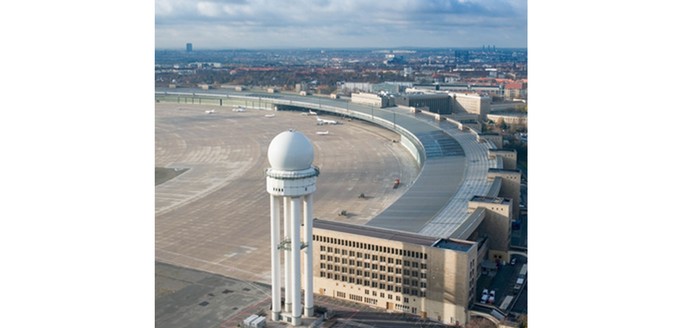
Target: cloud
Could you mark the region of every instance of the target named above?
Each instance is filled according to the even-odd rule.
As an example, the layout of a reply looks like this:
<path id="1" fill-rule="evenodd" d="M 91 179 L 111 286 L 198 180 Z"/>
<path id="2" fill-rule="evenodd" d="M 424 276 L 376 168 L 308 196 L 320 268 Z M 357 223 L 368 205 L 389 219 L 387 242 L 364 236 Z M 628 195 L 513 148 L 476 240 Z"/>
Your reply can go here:
<path id="1" fill-rule="evenodd" d="M 456 46 L 456 42 L 479 45 L 490 44 L 502 34 L 506 46 L 526 46 L 526 30 L 527 20 L 526 1 L 452 0 L 434 0 L 430 1 L 410 0 L 375 0 L 371 1 L 349 0 L 325 0 L 321 1 L 301 0 L 274 1 L 270 0 L 206 0 L 202 1 L 174 0 L 156 0 L 156 48 L 180 47 L 186 42 L 193 42 L 199 49 L 201 44 L 194 40 L 210 43 L 202 45 L 207 48 L 246 48 L 269 47 L 276 44 L 289 47 L 331 46 L 342 47 L 369 47 L 374 44 L 379 47 L 392 45 L 437 46 Z M 463 35 L 467 38 L 464 42 L 451 40 L 450 35 Z"/>

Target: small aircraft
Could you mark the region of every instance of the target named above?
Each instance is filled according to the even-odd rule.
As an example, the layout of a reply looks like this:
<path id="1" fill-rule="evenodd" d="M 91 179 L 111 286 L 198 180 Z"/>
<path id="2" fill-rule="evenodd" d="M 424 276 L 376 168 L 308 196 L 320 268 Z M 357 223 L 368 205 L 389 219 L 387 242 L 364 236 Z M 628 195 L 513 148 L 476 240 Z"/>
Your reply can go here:
<path id="1" fill-rule="evenodd" d="M 275 117 L 275 114 L 268 114 L 263 117 L 267 118 L 271 118 Z"/>
<path id="2" fill-rule="evenodd" d="M 333 120 L 326 120 L 318 118 L 317 119 L 317 125 L 327 125 L 325 124 L 331 125 L 335 125 L 340 124 L 337 121 Z"/>
<path id="3" fill-rule="evenodd" d="M 308 111 L 310 112 L 305 112 L 301 113 L 302 116 L 315 115 L 317 115 L 317 113 L 310 110 Z"/>
<path id="4" fill-rule="evenodd" d="M 216 113 L 215 112 L 215 110 L 213 109 L 209 110 L 206 110 L 205 113 L 210 114 Z"/>
<path id="5" fill-rule="evenodd" d="M 240 106 L 236 107 L 231 110 L 234 112 L 244 112 L 247 110 L 244 107 Z"/>
<path id="6" fill-rule="evenodd" d="M 329 131 L 317 131 L 316 134 L 319 135 L 328 135 L 329 133 Z"/>

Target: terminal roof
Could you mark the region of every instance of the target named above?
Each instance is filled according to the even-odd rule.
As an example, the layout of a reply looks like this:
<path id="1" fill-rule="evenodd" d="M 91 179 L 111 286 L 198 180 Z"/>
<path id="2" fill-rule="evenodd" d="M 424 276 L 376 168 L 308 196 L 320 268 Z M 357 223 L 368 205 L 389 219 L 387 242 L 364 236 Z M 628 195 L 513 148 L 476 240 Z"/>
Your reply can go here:
<path id="1" fill-rule="evenodd" d="M 478 196 L 473 196 L 470 200 L 470 201 L 477 202 L 492 203 L 497 204 L 509 204 L 512 202 L 509 198 L 495 197 L 482 196 L 476 195 Z"/>

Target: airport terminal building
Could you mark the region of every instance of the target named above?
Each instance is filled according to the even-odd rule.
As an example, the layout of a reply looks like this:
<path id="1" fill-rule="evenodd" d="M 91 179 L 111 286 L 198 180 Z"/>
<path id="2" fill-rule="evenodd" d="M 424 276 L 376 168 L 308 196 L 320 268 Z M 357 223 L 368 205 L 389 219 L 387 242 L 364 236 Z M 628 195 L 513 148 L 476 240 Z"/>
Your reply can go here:
<path id="1" fill-rule="evenodd" d="M 367 226 L 361 226 L 329 221 L 315 220 L 313 232 L 313 252 L 316 256 L 313 271 L 314 293 L 365 304 L 388 310 L 414 314 L 435 319 L 442 322 L 453 324 L 466 322 L 466 308 L 473 302 L 479 256 L 476 242 L 432 237 L 417 234 Z"/>

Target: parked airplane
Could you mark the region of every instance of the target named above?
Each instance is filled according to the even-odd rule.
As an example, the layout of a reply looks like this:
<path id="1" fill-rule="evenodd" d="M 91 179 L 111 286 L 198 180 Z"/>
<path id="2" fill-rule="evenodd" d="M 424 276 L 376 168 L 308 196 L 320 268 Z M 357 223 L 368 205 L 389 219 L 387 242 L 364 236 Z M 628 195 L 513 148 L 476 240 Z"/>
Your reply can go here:
<path id="1" fill-rule="evenodd" d="M 238 112 L 244 112 L 247 110 L 244 107 L 240 106 L 233 108 L 233 110 L 231 111 Z"/>
<path id="2" fill-rule="evenodd" d="M 329 133 L 329 131 L 317 131 L 316 134 L 319 135 L 328 135 Z"/>
<path id="3" fill-rule="evenodd" d="M 308 111 L 310 112 L 305 112 L 301 113 L 302 116 L 315 115 L 317 115 L 317 113 L 310 110 Z"/>
<path id="4" fill-rule="evenodd" d="M 333 120 L 326 120 L 318 118 L 317 119 L 317 125 L 327 125 L 325 124 L 331 125 L 335 125 L 340 124 L 337 121 Z"/>
<path id="5" fill-rule="evenodd" d="M 213 109 L 209 110 L 206 110 L 205 113 L 210 114 L 216 113 L 215 112 L 215 110 Z"/>
<path id="6" fill-rule="evenodd" d="M 267 118 L 271 118 L 275 117 L 275 114 L 268 114 L 264 116 Z"/>

